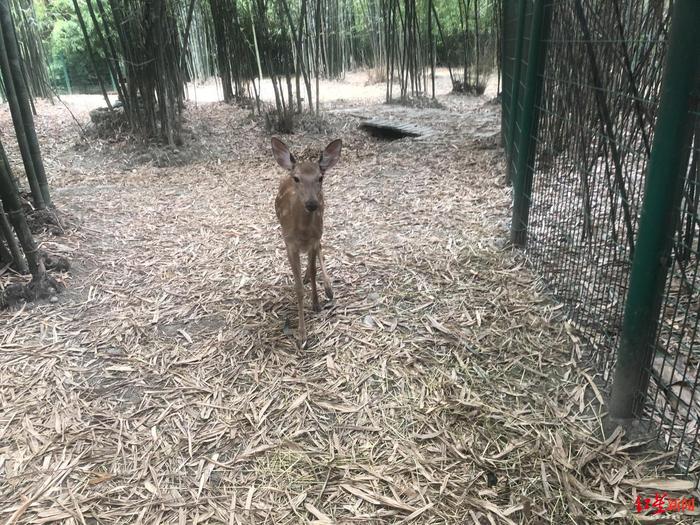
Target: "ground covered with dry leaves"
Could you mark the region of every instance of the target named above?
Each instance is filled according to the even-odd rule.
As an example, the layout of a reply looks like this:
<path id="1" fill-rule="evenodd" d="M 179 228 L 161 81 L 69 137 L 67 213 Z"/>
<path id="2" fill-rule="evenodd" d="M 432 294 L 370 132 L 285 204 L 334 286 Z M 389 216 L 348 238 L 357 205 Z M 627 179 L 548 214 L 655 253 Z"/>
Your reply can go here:
<path id="1" fill-rule="evenodd" d="M 336 136 L 344 140 L 343 160 L 327 177 L 325 255 L 337 299 L 315 315 L 306 302 L 310 348 L 298 351 L 293 338 L 297 322 L 291 276 L 272 205 L 281 173 L 269 154 L 269 136 L 247 110 L 216 103 L 187 110 L 188 144 L 180 150 L 145 148 L 123 141 L 84 140 L 66 108 L 40 103 L 37 124 L 56 204 L 65 218 L 64 235 L 39 235 L 43 249 L 70 258 L 72 270 L 58 276 L 67 288 L 54 303 L 22 306 L 0 312 L 0 519 L 9 523 L 481 523 L 626 523 L 645 518 L 634 511 L 635 496 L 652 497 L 657 489 L 678 489 L 688 497 L 688 486 L 652 479 L 672 477 L 661 455 L 615 431 L 604 433 L 595 378 L 576 364 L 584 348 L 518 255 L 506 247 L 510 196 L 503 180 L 502 152 L 495 144 L 500 122 L 498 106 L 485 98 L 441 97 L 442 108 L 409 109 L 378 104 L 336 104 L 323 123 L 305 122 L 308 131 L 282 138 L 296 150 L 321 147 Z M 429 138 L 379 141 L 356 130 L 361 114 L 411 119 L 436 131 Z M 9 142 L 7 109 L 0 114 L 3 142 Z M 674 515 L 677 522 L 692 523 L 697 516 Z M 18 279 L 6 272 L 0 278 L 3 286 Z M 88 114 L 78 111 L 75 118 L 84 125 Z"/>

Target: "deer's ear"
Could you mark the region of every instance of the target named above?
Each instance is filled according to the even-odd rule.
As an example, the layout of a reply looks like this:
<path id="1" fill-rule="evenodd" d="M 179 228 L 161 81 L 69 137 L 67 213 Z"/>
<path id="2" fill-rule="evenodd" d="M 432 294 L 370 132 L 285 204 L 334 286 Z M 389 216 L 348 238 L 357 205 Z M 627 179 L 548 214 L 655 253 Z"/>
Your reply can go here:
<path id="1" fill-rule="evenodd" d="M 287 146 L 280 140 L 276 138 L 272 138 L 271 142 L 273 155 L 280 166 L 288 170 L 293 170 L 295 163 L 295 158 L 290 152 Z"/>
<path id="2" fill-rule="evenodd" d="M 334 166 L 338 161 L 340 157 L 342 142 L 339 138 L 330 143 L 325 149 L 322 153 L 319 162 L 320 169 L 324 172 Z"/>

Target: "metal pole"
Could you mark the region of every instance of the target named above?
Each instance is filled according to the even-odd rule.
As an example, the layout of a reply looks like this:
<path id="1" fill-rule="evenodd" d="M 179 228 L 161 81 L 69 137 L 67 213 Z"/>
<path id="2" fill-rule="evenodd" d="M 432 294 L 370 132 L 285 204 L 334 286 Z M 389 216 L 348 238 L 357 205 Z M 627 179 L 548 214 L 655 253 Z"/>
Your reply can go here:
<path id="1" fill-rule="evenodd" d="M 515 0 L 503 0 L 501 14 L 501 65 L 502 75 L 501 98 L 501 144 L 504 148 L 506 156 L 510 155 L 510 147 L 508 142 L 509 134 L 509 130 L 508 126 L 510 114 L 512 110 L 512 89 L 513 67 L 515 36 L 511 34 L 512 27 L 515 17 L 513 13 Z M 506 81 L 510 78 L 510 82 Z"/>
<path id="2" fill-rule="evenodd" d="M 513 60 L 513 73 L 509 104 L 510 109 L 508 127 L 508 136 L 506 141 L 507 151 L 506 182 L 511 183 L 513 179 L 513 163 L 515 132 L 515 125 L 517 121 L 518 95 L 520 81 L 525 24 L 526 6 L 526 0 L 519 0 L 516 22 L 517 20 L 517 26 L 515 40 L 515 50 Z"/>
<path id="3" fill-rule="evenodd" d="M 61 55 L 61 60 L 63 73 L 67 91 L 68 95 L 72 95 L 72 90 L 70 80 L 67 69 L 64 56 L 62 52 Z"/>
<path id="4" fill-rule="evenodd" d="M 551 20 L 552 0 L 535 0 L 533 10 L 528 53 L 528 63 L 522 113 L 520 117 L 520 134 L 518 138 L 518 150 L 513 181 L 513 215 L 511 229 L 511 241 L 514 246 L 524 247 L 526 243 L 535 149 L 539 116 L 539 109 L 543 80 L 542 75 L 545 61 L 546 45 Z"/>
<path id="5" fill-rule="evenodd" d="M 690 113 L 691 97 L 700 73 L 700 0 L 677 0 L 673 3 L 667 51 L 661 87 L 661 95 L 651 155 L 649 162 L 635 255 L 632 264 L 628 293 L 610 403 L 610 415 L 616 418 L 631 418 L 640 415 L 646 393 L 653 354 L 653 344 L 656 334 L 670 258 L 674 229 L 678 214 L 677 209 L 683 186 L 685 169 L 688 161 L 692 119 Z"/>

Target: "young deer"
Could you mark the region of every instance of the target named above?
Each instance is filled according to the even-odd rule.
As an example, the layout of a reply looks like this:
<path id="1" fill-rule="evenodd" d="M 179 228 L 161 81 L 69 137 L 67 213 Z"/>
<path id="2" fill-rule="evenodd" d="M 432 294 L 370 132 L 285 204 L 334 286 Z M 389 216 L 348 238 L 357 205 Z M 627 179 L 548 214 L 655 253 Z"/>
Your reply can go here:
<path id="1" fill-rule="evenodd" d="M 342 143 L 340 139 L 331 142 L 322 153 L 317 162 L 298 162 L 283 142 L 273 137 L 272 142 L 272 152 L 278 164 L 289 172 L 289 176 L 282 179 L 275 203 L 276 213 L 281 226 L 282 232 L 294 278 L 298 306 L 299 326 L 299 339 L 302 345 L 306 342 L 306 333 L 303 309 L 303 287 L 301 273 L 300 253 L 304 252 L 308 253 L 308 264 L 304 279 L 311 281 L 312 303 L 314 311 L 320 311 L 316 285 L 316 256 L 320 264 L 325 293 L 329 300 L 333 298 L 332 288 L 327 274 L 321 249 L 321 239 L 323 231 L 323 221 L 324 203 L 322 189 L 322 183 L 326 171 L 335 165 L 340 157 Z"/>

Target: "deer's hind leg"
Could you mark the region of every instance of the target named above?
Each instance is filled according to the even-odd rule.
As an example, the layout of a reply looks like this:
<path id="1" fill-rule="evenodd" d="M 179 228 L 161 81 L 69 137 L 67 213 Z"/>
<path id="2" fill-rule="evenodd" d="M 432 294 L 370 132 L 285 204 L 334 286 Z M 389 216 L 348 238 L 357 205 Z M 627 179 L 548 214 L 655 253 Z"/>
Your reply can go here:
<path id="1" fill-rule="evenodd" d="M 325 294 L 329 300 L 332 300 L 334 296 L 330 280 L 327 273 L 320 243 L 319 242 L 318 249 L 318 257 L 320 265 L 324 287 Z"/>
<path id="2" fill-rule="evenodd" d="M 304 285 L 305 284 L 309 283 L 312 279 L 315 280 L 316 276 L 316 272 L 314 268 L 313 275 L 310 271 L 310 265 L 307 265 L 307 268 L 304 274 L 303 281 Z M 310 263 L 310 258 L 309 261 Z"/>

